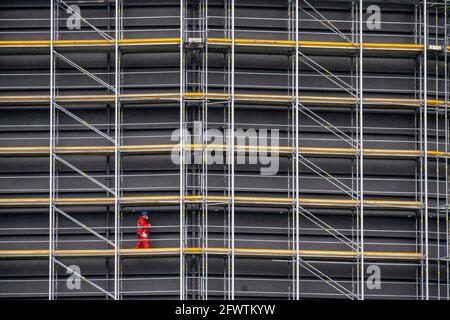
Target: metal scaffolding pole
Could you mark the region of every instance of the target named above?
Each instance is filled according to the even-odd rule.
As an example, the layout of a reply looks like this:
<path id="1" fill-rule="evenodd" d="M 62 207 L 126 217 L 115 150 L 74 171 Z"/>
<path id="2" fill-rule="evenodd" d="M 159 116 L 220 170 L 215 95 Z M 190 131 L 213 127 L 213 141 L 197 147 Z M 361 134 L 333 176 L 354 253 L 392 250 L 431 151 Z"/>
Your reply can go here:
<path id="1" fill-rule="evenodd" d="M 445 166 L 445 195 L 445 207 L 444 211 L 445 215 L 445 240 L 446 242 L 444 259 L 445 257 L 446 275 L 446 299 L 450 301 L 450 235 L 449 212 L 450 200 L 449 177 L 449 158 L 448 156 L 444 158 Z M 444 93 L 444 150 L 447 155 L 449 154 L 450 141 L 449 133 L 448 102 L 449 104 L 448 96 L 449 92 L 448 73 L 448 50 L 444 50 L 444 55 Z M 444 5 L 444 29 L 445 47 L 447 48 L 449 44 L 448 37 L 448 0 L 445 0 Z"/>
<path id="2" fill-rule="evenodd" d="M 185 80 L 184 69 L 184 43 L 185 39 L 184 34 L 184 0 L 180 0 L 180 41 L 179 48 L 180 70 L 179 79 L 180 83 L 179 100 L 179 128 L 180 132 L 179 155 L 179 198 L 179 245 L 180 255 L 179 266 L 180 278 L 179 285 L 180 289 L 179 296 L 180 300 L 185 300 L 185 278 L 184 276 L 185 272 L 184 249 L 184 222 L 185 216 L 184 199 L 185 193 L 184 186 L 185 182 L 184 157 L 185 157 L 184 136 L 185 121 L 184 116 L 184 90 L 185 92 L 184 84 Z"/>
<path id="3" fill-rule="evenodd" d="M 231 69 L 230 71 L 231 75 L 230 86 L 231 84 L 230 99 L 230 114 L 229 141 L 228 139 L 229 147 L 229 155 L 231 175 L 231 179 L 230 183 L 231 191 L 230 205 L 231 209 L 231 255 L 230 259 L 231 265 L 231 300 L 235 300 L 235 143 L 234 139 L 235 123 L 235 0 L 231 0 Z"/>
<path id="4" fill-rule="evenodd" d="M 358 134 L 359 148 L 358 157 L 359 165 L 358 163 L 359 173 L 359 188 L 358 192 L 359 198 L 359 223 L 360 221 L 359 230 L 360 263 L 359 269 L 360 275 L 360 299 L 364 300 L 365 279 L 364 252 L 364 156 L 363 152 L 364 146 L 364 127 L 363 98 L 364 100 L 363 91 L 363 41 L 364 43 L 363 34 L 363 0 L 359 0 L 359 5 L 359 73 L 358 71 L 359 79 L 358 101 L 359 113 L 358 117 L 359 121 L 358 126 L 359 130 Z"/>
<path id="5" fill-rule="evenodd" d="M 202 43 L 203 47 L 202 54 L 202 74 L 201 79 L 203 96 L 202 101 L 202 139 L 203 143 L 202 154 L 202 175 L 201 179 L 202 191 L 202 238 L 203 240 L 202 245 L 204 252 L 202 256 L 202 284 L 201 293 L 204 300 L 208 299 L 208 236 L 208 212 L 209 208 L 207 199 L 208 197 L 208 146 L 209 141 L 208 132 L 208 52 L 208 0 L 203 0 L 201 4 L 203 6 L 200 8 L 201 14 L 201 19 L 200 23 L 202 32 Z"/>
<path id="6" fill-rule="evenodd" d="M 429 246 L 428 223 L 428 157 L 428 82 L 428 17 L 428 9 L 427 0 L 424 0 L 423 5 L 423 42 L 424 46 L 423 57 L 423 104 L 422 108 L 423 112 L 423 136 L 424 146 L 423 150 L 424 164 L 423 170 L 424 188 L 424 200 L 423 198 L 424 208 L 424 250 L 423 254 L 425 266 L 424 274 L 425 280 L 425 300 L 429 300 Z"/>
<path id="7" fill-rule="evenodd" d="M 440 273 L 441 265 L 441 249 L 440 240 L 441 242 L 440 233 L 440 199 L 441 195 L 440 192 L 440 157 L 435 157 L 436 165 L 436 177 L 435 181 L 436 193 L 436 202 L 434 211 L 436 215 L 436 236 L 437 262 L 436 260 L 437 268 L 437 299 L 440 300 L 441 298 L 441 271 Z M 434 98 L 439 101 L 439 66 L 438 55 L 435 55 L 434 60 L 435 65 L 434 72 L 434 79 L 435 91 Z M 435 149 L 440 151 L 439 114 L 439 108 L 436 108 L 434 113 L 435 127 Z M 438 15 L 439 5 L 435 5 L 435 17 L 434 21 L 435 23 L 434 28 L 435 34 L 434 45 L 438 46 L 440 41 L 439 37 L 440 35 L 438 27 L 439 23 Z"/>
<path id="8" fill-rule="evenodd" d="M 121 131 L 121 125 L 120 121 L 121 117 L 121 108 L 119 94 L 120 96 L 120 73 L 121 63 L 120 58 L 119 39 L 121 39 L 121 29 L 120 16 L 122 15 L 121 6 L 121 0 L 115 0 L 115 41 L 114 45 L 115 53 L 115 80 L 114 103 L 115 112 L 114 123 L 115 136 L 114 151 L 115 166 L 114 181 L 114 245 L 114 299 L 116 300 L 120 299 L 120 257 L 119 252 L 121 244 L 120 243 L 120 235 L 121 231 L 120 226 L 120 204 L 119 200 L 121 195 L 120 182 L 121 184 L 120 143 L 121 139 L 120 135 Z"/>
<path id="9" fill-rule="evenodd" d="M 294 145 L 295 149 L 294 154 L 295 161 L 294 168 L 295 173 L 294 180 L 295 213 L 294 211 L 295 230 L 294 234 L 295 238 L 295 245 L 294 247 L 296 251 L 295 258 L 295 291 L 294 298 L 299 301 L 300 297 L 300 221 L 299 223 L 300 215 L 300 202 L 299 204 L 300 194 L 299 173 L 300 169 L 299 164 L 300 163 L 299 158 L 300 143 L 299 136 L 300 125 L 299 110 L 299 40 L 299 1 L 297 0 L 295 2 L 295 58 L 294 93 L 294 102 L 295 116 L 294 124 L 295 122 L 294 133 Z"/>
<path id="10" fill-rule="evenodd" d="M 423 141 L 422 132 L 422 116 L 421 103 L 420 106 L 414 114 L 415 132 L 414 138 L 418 145 L 417 146 L 421 153 L 420 157 L 417 160 L 415 166 L 415 200 L 422 202 L 423 183 L 422 178 L 423 157 L 422 156 L 423 148 L 422 139 Z M 423 83 L 422 78 L 422 66 L 423 62 L 421 56 L 415 58 L 414 80 L 416 78 L 414 92 L 415 98 L 422 101 L 422 87 Z M 414 36 L 415 36 L 414 40 L 416 44 L 422 44 L 422 16 L 420 4 L 415 4 L 414 11 Z M 423 246 L 422 225 L 421 221 L 423 212 L 422 213 L 422 205 L 415 217 L 415 228 L 416 234 L 415 241 L 416 251 L 422 252 Z M 421 273 L 423 268 L 423 259 L 421 259 L 416 270 L 416 299 L 418 299 L 422 293 L 423 286 Z"/>
<path id="11" fill-rule="evenodd" d="M 55 190 L 55 164 L 54 153 L 55 145 L 54 140 L 55 110 L 54 106 L 55 94 L 55 64 L 54 51 L 55 29 L 55 7 L 54 0 L 50 0 L 50 5 L 50 80 L 50 102 L 49 109 L 50 113 L 49 134 L 49 258 L 48 256 L 49 262 L 48 296 L 49 300 L 53 300 L 55 296 L 55 287 L 56 283 L 55 278 L 54 249 L 55 251 L 55 230 L 54 232 L 55 224 L 55 212 L 54 208 Z"/>

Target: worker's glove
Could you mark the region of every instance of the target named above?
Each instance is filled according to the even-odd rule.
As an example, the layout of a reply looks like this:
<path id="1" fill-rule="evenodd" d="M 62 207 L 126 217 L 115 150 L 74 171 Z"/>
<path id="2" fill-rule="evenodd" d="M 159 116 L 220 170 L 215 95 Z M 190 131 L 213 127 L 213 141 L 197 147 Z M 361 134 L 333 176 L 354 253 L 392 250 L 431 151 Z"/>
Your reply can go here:
<path id="1" fill-rule="evenodd" d="M 143 232 L 142 237 L 147 238 L 148 238 L 148 236 L 145 232 L 144 234 Z"/>

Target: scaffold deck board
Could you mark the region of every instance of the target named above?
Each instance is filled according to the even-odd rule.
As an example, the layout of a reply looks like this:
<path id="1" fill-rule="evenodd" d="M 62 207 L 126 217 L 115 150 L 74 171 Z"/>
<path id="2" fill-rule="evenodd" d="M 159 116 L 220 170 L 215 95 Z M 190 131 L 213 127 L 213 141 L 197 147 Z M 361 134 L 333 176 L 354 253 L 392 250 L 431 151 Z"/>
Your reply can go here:
<path id="1" fill-rule="evenodd" d="M 338 106 L 354 106 L 358 101 L 355 97 L 341 96 L 298 96 L 300 103 L 309 105 Z M 391 108 L 405 107 L 416 108 L 423 105 L 424 101 L 419 99 L 405 98 L 379 98 L 363 97 L 364 106 L 377 106 Z M 122 102 L 139 103 L 165 101 L 179 101 L 180 97 L 180 93 L 174 92 L 166 93 L 142 93 L 130 94 L 124 93 L 119 96 Z M 233 95 L 235 102 L 257 102 L 269 104 L 291 104 L 295 97 L 290 95 L 262 94 L 251 94 L 237 93 Z M 48 95 L 44 95 L 2 95 L 0 98 L 0 105 L 23 104 L 44 106 L 51 101 Z M 114 95 L 103 94 L 105 95 L 60 95 L 55 97 L 55 101 L 60 102 L 76 102 L 85 103 L 94 102 L 105 103 L 114 101 L 115 97 Z M 221 101 L 226 102 L 232 97 L 228 94 L 210 92 L 206 94 L 199 92 L 188 92 L 184 94 L 184 99 L 205 99 L 213 101 Z M 428 107 L 439 107 L 445 107 L 446 103 L 444 100 L 428 99 L 427 102 Z"/>
<path id="2" fill-rule="evenodd" d="M 249 257 L 291 257 L 298 254 L 296 250 L 282 249 L 252 248 L 235 248 L 234 252 L 236 256 Z M 355 251 L 317 250 L 299 250 L 298 253 L 301 258 L 331 258 L 352 259 L 357 257 L 362 253 Z M 119 249 L 120 255 L 125 257 L 150 256 L 179 255 L 181 250 L 178 248 L 152 248 L 148 249 Z M 53 255 L 57 257 L 95 257 L 114 256 L 114 250 L 108 249 L 88 250 L 54 250 Z M 411 252 L 364 252 L 363 255 L 368 259 L 405 260 L 420 260 L 422 254 Z M 50 250 L 0 250 L 0 258 L 4 258 L 49 257 Z M 206 253 L 214 255 L 228 255 L 233 251 L 228 248 L 184 248 L 182 253 L 189 254 L 201 254 Z"/>
<path id="3" fill-rule="evenodd" d="M 257 39 L 246 39 L 234 38 L 234 44 L 237 52 L 256 52 L 261 51 L 267 53 L 273 52 L 280 54 L 287 54 L 296 48 L 296 42 L 289 40 Z M 360 47 L 360 43 L 356 42 L 316 41 L 298 41 L 298 49 L 307 54 L 345 55 L 354 54 Z M 117 42 L 124 51 L 146 51 L 150 52 L 170 50 L 171 51 L 177 51 L 180 43 L 180 38 L 152 38 L 120 39 Z M 423 44 L 385 43 L 363 43 L 362 47 L 365 54 L 371 56 L 396 56 L 403 57 L 414 56 L 423 52 L 424 48 Z M 53 46 L 62 52 L 67 51 L 83 52 L 110 51 L 114 50 L 116 39 L 74 39 L 72 40 L 53 40 Z M 51 40 L 2 40 L 0 43 L 0 53 L 12 54 L 18 52 L 25 52 L 46 54 L 51 44 Z M 212 49 L 231 46 L 232 38 L 208 38 L 206 42 Z M 187 38 L 187 43 L 191 40 Z M 449 50 L 449 46 L 445 49 Z"/>
<path id="4" fill-rule="evenodd" d="M 356 156 L 359 149 L 349 148 L 302 147 L 299 147 L 298 152 L 303 155 L 316 156 Z M 160 153 L 165 153 L 180 149 L 178 144 L 149 144 L 147 145 L 123 145 L 119 147 L 122 153 L 149 153 L 153 152 Z M 108 154 L 114 152 L 114 146 L 59 146 L 54 149 L 55 153 L 64 154 Z M 48 155 L 50 150 L 48 146 L 13 146 L 9 147 L 0 147 L 0 156 L 16 156 L 39 155 Z M 421 156 L 422 152 L 418 150 L 384 149 L 370 149 L 366 148 L 362 150 L 365 157 L 402 157 L 416 158 Z M 235 145 L 234 152 L 241 152 L 250 153 L 264 151 L 288 155 L 294 152 L 295 148 L 287 146 L 263 146 L 265 147 L 257 146 Z M 195 151 L 207 149 L 226 152 L 229 147 L 226 145 L 212 144 L 208 145 L 188 144 L 183 149 Z M 436 157 L 445 158 L 450 156 L 450 154 L 442 151 L 429 150 L 427 153 L 428 157 Z"/>
<path id="5" fill-rule="evenodd" d="M 336 199 L 314 198 L 299 198 L 300 205 L 307 207 L 354 207 L 358 206 L 360 202 L 352 199 Z M 181 201 L 179 196 L 124 196 L 119 199 L 122 204 L 177 204 Z M 370 208 L 394 208 L 417 209 L 421 208 L 422 203 L 418 201 L 392 200 L 371 200 L 367 199 L 363 201 L 364 206 Z M 283 198 L 252 196 L 234 196 L 234 200 L 236 204 L 255 204 L 292 205 L 296 200 L 292 198 Z M 82 205 L 114 205 L 114 198 L 89 197 L 81 198 L 65 198 L 61 197 L 54 200 L 54 204 L 71 206 Z M 0 206 L 45 206 L 49 204 L 49 198 L 0 198 Z M 210 196 L 206 197 L 196 196 L 185 196 L 182 201 L 195 203 L 196 202 L 200 203 L 207 202 L 212 204 L 217 203 L 227 204 L 232 198 L 224 196 Z"/>

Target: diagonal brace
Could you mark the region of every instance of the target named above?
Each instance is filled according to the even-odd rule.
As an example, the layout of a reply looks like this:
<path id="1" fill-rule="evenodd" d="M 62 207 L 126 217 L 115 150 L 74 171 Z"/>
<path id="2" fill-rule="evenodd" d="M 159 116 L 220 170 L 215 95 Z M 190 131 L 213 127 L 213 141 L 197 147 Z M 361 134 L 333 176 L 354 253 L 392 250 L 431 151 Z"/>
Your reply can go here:
<path id="1" fill-rule="evenodd" d="M 304 9 L 300 7 L 298 8 L 309 16 L 316 20 L 323 25 L 339 35 L 341 37 L 347 41 L 355 45 L 353 41 L 350 39 L 343 33 L 328 19 L 306 0 L 303 0 L 319 17 L 323 19 L 323 21 L 320 20 L 315 17 Z"/>
<path id="2" fill-rule="evenodd" d="M 113 299 L 115 299 L 115 298 L 112 294 L 93 282 L 74 270 L 65 265 L 65 264 L 54 258 L 52 258 L 54 262 L 75 275 L 86 282 L 100 291 L 107 295 Z"/>
<path id="3" fill-rule="evenodd" d="M 80 118 L 68 110 L 58 104 L 54 102 L 53 102 L 56 108 L 64 113 L 82 124 L 98 134 L 108 140 L 114 144 L 115 144 L 115 140 L 98 129 L 94 126 L 90 124 L 84 120 Z"/>
<path id="4" fill-rule="evenodd" d="M 328 182 L 347 194 L 355 200 L 357 200 L 357 199 L 353 194 L 351 189 L 343 183 L 321 168 L 303 156 L 299 153 L 297 153 L 297 160 L 318 175 L 328 181 Z"/>
<path id="5" fill-rule="evenodd" d="M 82 16 L 77 13 L 79 12 L 74 11 L 73 14 L 84 22 L 97 32 L 104 38 L 110 42 L 113 42 L 114 40 L 113 38 L 103 31 L 93 25 L 83 17 Z M 57 0 L 57 4 L 63 9 L 67 9 L 71 7 L 67 4 L 67 3 L 62 0 Z"/>
<path id="6" fill-rule="evenodd" d="M 115 247 L 115 244 L 111 241 L 106 238 L 91 228 L 82 223 L 78 220 L 74 218 L 62 210 L 57 207 L 53 206 L 54 210 L 56 211 L 68 219 L 84 229 L 88 231 L 100 239 L 105 241 L 113 247 Z"/>
<path id="7" fill-rule="evenodd" d="M 350 136 L 337 127 L 332 124 L 328 121 L 318 115 L 312 110 L 301 103 L 297 102 L 298 104 L 297 109 L 302 113 L 312 120 L 320 125 L 325 129 L 329 131 L 335 135 L 340 139 L 349 144 L 354 148 L 358 148 L 359 142 L 354 139 Z"/>
<path id="8" fill-rule="evenodd" d="M 317 277 L 325 283 L 329 285 L 347 297 L 353 300 L 354 300 L 355 297 L 353 293 L 349 290 L 328 276 L 315 267 L 311 264 L 299 257 L 297 257 L 305 269 Z"/>
<path id="9" fill-rule="evenodd" d="M 67 166 L 78 173 L 82 176 L 88 179 L 92 182 L 96 184 L 110 193 L 115 196 L 115 191 L 103 184 L 97 180 L 93 178 L 89 175 L 68 162 L 57 155 L 53 153 L 54 158 Z"/>
<path id="10" fill-rule="evenodd" d="M 335 84 L 347 92 L 351 95 L 356 98 L 356 95 L 352 92 L 357 90 L 340 78 L 324 67 L 309 57 L 307 56 L 299 50 L 296 51 L 305 59 L 304 63 L 312 69 L 325 77 L 333 83 Z"/>
<path id="11" fill-rule="evenodd" d="M 343 243 L 348 246 L 353 250 L 357 250 L 355 249 L 359 247 L 359 244 L 356 243 L 339 231 L 331 226 L 320 219 L 315 215 L 301 206 L 299 206 L 299 213 L 307 219 L 324 230 L 324 231 L 328 233 Z"/>
<path id="12" fill-rule="evenodd" d="M 116 88 L 112 86 L 98 77 L 93 74 L 85 69 L 66 57 L 54 50 L 54 54 L 59 58 L 82 73 L 86 75 L 104 86 L 110 90 L 115 93 L 117 92 Z"/>

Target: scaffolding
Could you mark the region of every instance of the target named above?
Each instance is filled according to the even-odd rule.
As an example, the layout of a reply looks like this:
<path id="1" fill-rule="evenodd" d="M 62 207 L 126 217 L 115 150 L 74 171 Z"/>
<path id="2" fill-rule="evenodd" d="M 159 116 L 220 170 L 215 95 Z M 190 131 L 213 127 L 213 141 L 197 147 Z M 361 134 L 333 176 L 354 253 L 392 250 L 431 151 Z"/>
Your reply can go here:
<path id="1" fill-rule="evenodd" d="M 44 30 L 24 35 L 13 31 L 16 18 L 2 18 L 6 31 L 0 34 L 0 66 L 19 55 L 49 58 L 48 68 L 44 73 L 2 69 L 0 74 L 13 82 L 1 82 L 0 109 L 5 112 L 34 112 L 49 117 L 45 126 L 1 122 L 0 157 L 13 163 L 47 158 L 48 175 L 3 169 L 0 176 L 5 183 L 0 192 L 0 214 L 19 216 L 30 211 L 46 218 L 48 225 L 24 226 L 13 217 L 0 224 L 0 283 L 0 298 L 21 297 L 102 297 L 115 300 L 136 297 L 173 297 L 198 300 L 218 297 L 231 300 L 252 297 L 297 299 L 310 298 L 385 299 L 450 299 L 449 151 L 448 86 L 448 1 L 392 1 L 393 12 L 377 31 L 366 27 L 368 0 L 328 1 L 326 5 L 305 0 L 263 1 L 259 5 L 243 0 L 179 0 L 166 3 L 123 0 L 86 1 L 48 0 L 42 6 Z M 141 208 L 169 216 L 151 230 L 151 249 L 133 249 L 135 225 L 130 223 Z M 262 165 L 245 166 L 236 162 L 239 155 L 248 158 L 262 154 L 280 158 L 282 171 L 271 178 L 254 174 Z M 281 130 L 280 145 L 247 144 L 236 133 L 250 128 Z M 24 279 L 14 275 L 12 263 L 48 263 L 46 274 Z M 382 291 L 367 290 L 368 267 L 375 265 L 386 271 L 381 281 Z M 90 286 L 78 292 L 64 287 L 69 273 L 81 278 Z M 82 21 L 83 29 L 65 30 L 66 13 Z M 36 240 L 14 240 L 22 232 L 36 233 Z M 49 135 L 20 135 L 21 130 L 46 131 Z M 224 163 L 209 163 L 212 155 L 224 153 Z M 180 162 L 163 166 L 175 153 Z M 222 133 L 222 141 L 212 140 L 211 132 Z M 91 270 L 86 273 L 74 271 L 73 264 Z M 23 80 L 31 74 L 41 86 Z M 86 9 L 87 15 L 73 9 L 74 4 Z M 369 1 L 383 8 L 384 1 Z"/>

